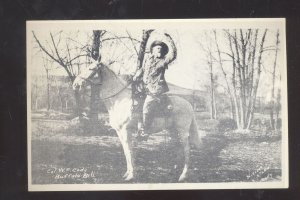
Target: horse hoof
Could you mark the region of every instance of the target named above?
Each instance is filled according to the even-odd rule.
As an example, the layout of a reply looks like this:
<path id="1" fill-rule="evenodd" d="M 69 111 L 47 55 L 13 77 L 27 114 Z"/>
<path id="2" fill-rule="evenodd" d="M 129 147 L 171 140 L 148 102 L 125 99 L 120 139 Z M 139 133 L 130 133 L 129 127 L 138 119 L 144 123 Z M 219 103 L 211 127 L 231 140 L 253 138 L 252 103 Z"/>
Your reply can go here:
<path id="1" fill-rule="evenodd" d="M 128 176 L 129 172 L 127 170 L 123 176 L 123 178 L 126 178 Z"/>
<path id="2" fill-rule="evenodd" d="M 134 177 L 132 173 L 128 173 L 127 178 L 126 176 L 125 181 L 131 181 L 135 178 Z"/>
<path id="3" fill-rule="evenodd" d="M 178 182 L 183 182 L 187 179 L 186 175 L 181 175 L 178 180 Z"/>

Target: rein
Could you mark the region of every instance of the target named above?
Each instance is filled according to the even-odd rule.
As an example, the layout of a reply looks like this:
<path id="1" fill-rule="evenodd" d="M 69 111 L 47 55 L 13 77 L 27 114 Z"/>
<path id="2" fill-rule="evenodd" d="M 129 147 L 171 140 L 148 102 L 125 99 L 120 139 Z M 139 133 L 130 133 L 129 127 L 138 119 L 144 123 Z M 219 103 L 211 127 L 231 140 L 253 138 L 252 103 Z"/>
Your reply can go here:
<path id="1" fill-rule="evenodd" d="M 131 81 L 126 85 L 119 91 L 117 93 L 110 96 L 103 98 L 98 99 L 100 100 L 107 100 L 116 96 L 122 92 L 126 89 L 128 88 L 128 86 L 133 82 Z"/>
<path id="2" fill-rule="evenodd" d="M 127 89 L 129 85 L 133 83 L 132 79 L 130 82 L 129 80 L 127 85 L 126 83 L 126 85 L 122 84 L 124 86 L 121 90 L 114 94 L 104 98 L 99 98 L 99 100 L 107 100 L 116 96 L 122 92 L 126 89 Z M 103 83 L 95 83 L 91 80 L 89 79 L 91 78 L 87 78 L 79 77 L 81 78 L 88 82 L 92 85 L 100 85 Z M 101 73 L 98 72 L 99 68 L 93 69 L 94 73 L 96 71 L 97 74 L 101 76 Z M 85 96 L 89 96 L 90 98 L 90 95 L 84 94 Z M 118 78 L 116 74 L 113 75 Z"/>

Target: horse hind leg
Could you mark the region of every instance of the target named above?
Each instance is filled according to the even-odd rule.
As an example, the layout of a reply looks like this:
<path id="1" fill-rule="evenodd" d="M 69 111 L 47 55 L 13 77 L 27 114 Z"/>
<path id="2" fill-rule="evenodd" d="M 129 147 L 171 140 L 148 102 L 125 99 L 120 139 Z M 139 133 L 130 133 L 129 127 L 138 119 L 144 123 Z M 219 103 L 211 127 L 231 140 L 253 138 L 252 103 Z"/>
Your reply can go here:
<path id="1" fill-rule="evenodd" d="M 184 165 L 183 170 L 178 180 L 180 182 L 182 182 L 186 180 L 188 176 L 188 172 L 190 161 L 190 148 L 189 139 L 188 135 L 189 135 L 188 131 L 184 131 L 186 132 L 181 132 L 179 136 L 180 138 L 180 143 L 181 143 L 183 147 L 184 159 Z"/>

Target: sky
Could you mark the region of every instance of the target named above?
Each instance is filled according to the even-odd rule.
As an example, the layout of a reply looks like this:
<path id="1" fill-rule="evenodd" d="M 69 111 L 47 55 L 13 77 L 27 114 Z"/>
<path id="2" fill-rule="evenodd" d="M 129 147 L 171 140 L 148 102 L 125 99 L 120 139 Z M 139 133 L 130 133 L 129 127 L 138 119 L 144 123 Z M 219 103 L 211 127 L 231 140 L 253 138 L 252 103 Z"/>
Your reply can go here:
<path id="1" fill-rule="evenodd" d="M 167 81 L 186 88 L 194 88 L 195 86 L 195 80 L 199 80 L 200 83 L 196 87 L 201 87 L 201 82 L 204 83 L 207 77 L 205 73 L 206 69 L 205 66 L 201 67 L 198 58 L 201 57 L 201 52 L 197 49 L 199 49 L 199 45 L 195 41 L 194 34 L 187 30 L 185 31 L 175 30 L 167 31 L 171 36 L 175 42 L 178 51 L 178 55 L 176 60 L 168 66 L 169 68 L 166 73 L 166 79 Z M 116 45 L 105 47 L 103 44 L 102 51 L 102 57 L 103 62 L 109 62 L 110 59 L 118 59 L 118 54 L 122 54 L 125 49 L 123 44 L 119 45 L 119 47 Z M 132 59 L 128 56 L 120 63 L 115 63 L 111 68 L 125 68 L 121 73 L 134 73 L 136 60 L 136 55 Z M 33 50 L 32 54 L 34 54 L 31 67 L 32 67 L 34 73 L 41 74 L 45 73 L 44 67 L 40 67 L 43 65 L 42 55 L 39 53 L 35 54 L 35 53 L 38 49 L 37 48 Z M 50 43 L 51 40 L 49 35 L 49 31 L 44 32 L 36 32 L 35 33 L 39 39 L 45 46 Z M 152 41 L 158 39 L 164 38 L 163 34 L 159 32 L 154 32 L 149 40 L 147 48 Z M 55 70 L 51 70 L 51 73 L 59 75 L 67 75 L 65 71 L 54 66 Z M 125 44 L 133 51 L 128 53 L 130 54 L 135 54 L 134 49 L 130 41 L 123 40 Z M 87 41 L 86 34 L 82 33 L 79 37 L 75 37 L 83 43 Z M 129 33 L 134 37 L 140 40 L 141 36 L 141 30 L 137 34 Z M 114 34 L 123 35 L 127 35 L 122 31 Z M 36 46 L 34 38 L 31 39 L 32 43 Z M 123 64 L 125 66 L 119 66 Z"/>
<path id="2" fill-rule="evenodd" d="M 203 49 L 207 47 L 214 48 L 214 43 L 212 41 L 212 31 L 192 28 L 188 29 L 179 29 L 157 30 L 152 33 L 148 43 L 148 48 L 153 40 L 160 39 L 164 39 L 164 32 L 170 34 L 174 41 L 178 51 L 178 55 L 176 60 L 170 64 L 165 76 L 166 76 L 166 81 L 185 88 L 193 89 L 206 90 L 206 86 L 209 85 L 209 73 L 207 61 L 207 55 Z M 119 40 L 104 42 L 101 50 L 102 60 L 105 64 L 113 60 L 118 60 L 110 67 L 121 73 L 133 74 L 136 68 L 136 55 L 133 44 L 138 50 L 138 44 L 127 40 L 119 41 Z M 92 31 L 76 30 L 63 31 L 62 40 L 59 44 L 61 50 L 65 47 L 64 44 L 67 40 L 66 38 L 72 38 L 82 44 L 91 43 L 90 36 Z M 34 74 L 45 74 L 43 63 L 42 54 L 37 52 L 38 48 L 33 48 L 30 52 L 31 59 L 30 66 Z M 54 34 L 56 41 L 58 41 L 58 35 L 59 31 L 44 30 L 34 31 L 41 43 L 47 47 L 51 46 L 50 31 Z M 142 30 L 124 30 L 112 30 L 106 35 L 107 39 L 116 35 L 121 36 L 128 36 L 127 32 L 134 38 L 140 39 Z M 262 73 L 261 84 L 266 87 L 261 87 L 259 91 L 262 95 L 270 88 L 270 72 Z M 264 67 L 270 71 L 274 61 L 274 51 L 265 52 L 264 59 Z M 265 46 L 275 45 L 275 36 L 276 30 L 269 30 Z M 221 30 L 217 30 L 218 34 L 220 49 L 228 49 L 228 45 L 225 40 Z M 223 76 L 217 63 L 214 63 L 214 73 L 219 77 L 218 81 L 221 85 L 225 84 Z M 57 64 L 52 64 L 53 69 L 50 73 L 54 75 L 67 75 L 65 71 L 60 68 Z M 277 63 L 279 67 L 284 65 L 284 59 L 283 51 L 279 51 Z M 31 47 L 35 47 L 36 43 L 31 34 L 30 36 Z M 225 61 L 225 68 L 230 69 L 231 63 Z M 225 88 L 221 86 L 218 90 L 222 91 Z M 227 56 L 223 59 L 229 59 Z"/>

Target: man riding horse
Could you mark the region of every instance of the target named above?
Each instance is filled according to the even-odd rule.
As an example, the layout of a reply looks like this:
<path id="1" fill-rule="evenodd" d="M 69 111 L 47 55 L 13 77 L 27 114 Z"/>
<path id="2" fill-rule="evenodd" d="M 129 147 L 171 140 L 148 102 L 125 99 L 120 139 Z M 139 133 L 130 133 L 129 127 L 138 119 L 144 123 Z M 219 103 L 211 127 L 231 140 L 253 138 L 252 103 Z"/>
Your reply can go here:
<path id="1" fill-rule="evenodd" d="M 168 91 L 168 87 L 164 77 L 165 71 L 170 63 L 176 58 L 176 48 L 170 36 L 166 35 L 168 41 L 167 44 L 160 41 L 153 42 L 150 48 L 151 52 L 150 56 L 146 58 L 143 66 L 136 74 L 132 83 L 132 91 L 126 89 L 128 85 L 123 83 L 129 81 L 128 77 L 117 76 L 109 67 L 102 63 L 94 63 L 80 73 L 73 82 L 73 89 L 80 89 L 97 71 L 101 75 L 100 94 L 105 106 L 108 110 L 109 116 L 109 122 L 111 126 L 117 133 L 121 143 L 126 160 L 126 171 L 123 177 L 126 181 L 133 180 L 136 176 L 136 169 L 134 159 L 134 146 L 132 138 L 132 126 L 136 121 L 134 116 L 135 104 L 131 103 L 136 99 L 141 100 L 145 99 L 145 104 L 141 102 L 137 104 L 139 109 L 143 106 L 143 116 L 144 126 L 142 126 L 140 133 L 142 137 L 155 131 L 159 132 L 165 130 L 169 130 L 169 136 L 178 141 L 179 147 L 184 155 L 184 165 L 178 181 L 183 181 L 187 179 L 188 172 L 190 164 L 190 151 L 191 143 L 198 147 L 201 143 L 201 138 L 199 134 L 192 105 L 186 100 L 176 95 L 165 97 L 164 93 Z M 140 80 L 145 87 L 145 96 L 143 93 L 137 94 L 134 92 L 138 81 L 137 79 L 143 79 Z M 166 123 L 158 123 L 153 127 L 149 128 L 153 120 L 163 116 Z M 167 109 L 169 105 L 173 105 L 171 109 Z M 138 96 L 143 96 L 143 98 L 135 98 Z"/>
<path id="2" fill-rule="evenodd" d="M 139 124 L 138 137 L 143 140 L 147 139 L 149 135 L 149 129 L 151 125 L 153 116 L 153 111 L 156 106 L 160 103 L 162 94 L 163 94 L 169 91 L 167 83 L 165 79 L 165 70 L 168 69 L 168 64 L 175 60 L 177 55 L 177 50 L 173 41 L 169 34 L 165 34 L 167 41 L 170 46 L 163 42 L 157 40 L 152 43 L 150 47 L 150 55 L 145 58 L 143 66 L 139 69 L 137 71 L 133 78 L 135 82 L 140 80 L 144 86 L 144 91 L 146 96 L 144 101 L 142 115 L 142 124 L 140 121 Z"/>

